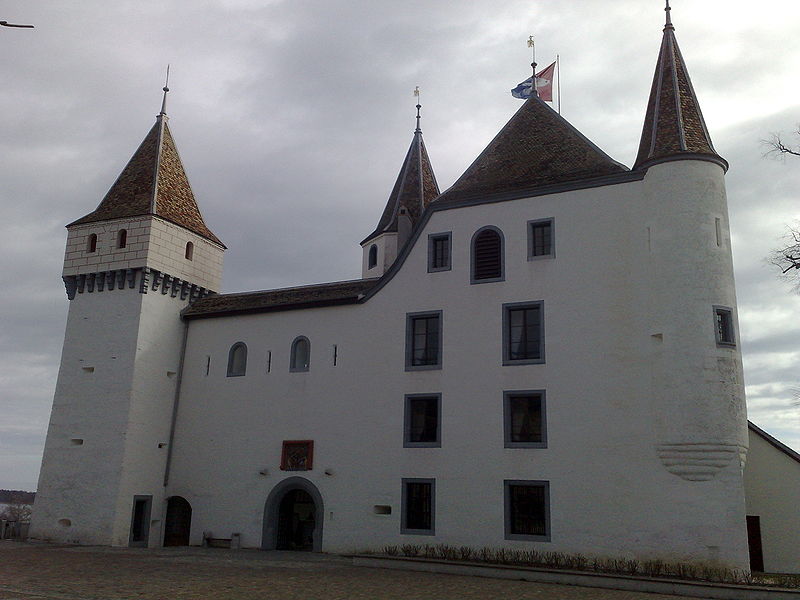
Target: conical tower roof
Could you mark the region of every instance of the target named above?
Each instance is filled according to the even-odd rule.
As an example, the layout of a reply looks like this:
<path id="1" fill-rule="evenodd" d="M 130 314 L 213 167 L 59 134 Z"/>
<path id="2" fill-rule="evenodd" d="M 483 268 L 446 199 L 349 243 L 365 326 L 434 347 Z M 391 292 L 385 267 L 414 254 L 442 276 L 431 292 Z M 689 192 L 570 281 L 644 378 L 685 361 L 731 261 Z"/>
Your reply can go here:
<path id="1" fill-rule="evenodd" d="M 155 215 L 181 226 L 223 247 L 222 243 L 207 227 L 197 204 L 167 123 L 167 118 L 162 104 L 162 111 L 157 117 L 155 123 L 108 192 L 95 210 L 82 218 L 72 222 L 68 226 L 136 216 Z"/>
<path id="2" fill-rule="evenodd" d="M 727 169 L 728 165 L 715 151 L 685 64 L 676 40 L 674 27 L 671 21 L 669 4 L 667 2 L 667 17 L 650 95 L 639 149 L 634 169 L 641 169 L 660 162 L 691 159 L 712 161 Z"/>
<path id="3" fill-rule="evenodd" d="M 436 204 L 452 203 L 471 198 L 506 192 L 518 192 L 546 186 L 617 174 L 629 170 L 625 166 L 612 159 L 570 124 L 536 95 L 532 94 L 458 180 L 436 200 Z"/>
<path id="4" fill-rule="evenodd" d="M 360 243 L 364 244 L 382 233 L 398 231 L 398 215 L 401 209 L 405 209 L 406 213 L 411 218 L 412 225 L 416 225 L 425 209 L 440 193 L 419 125 L 419 114 L 418 116 L 417 127 L 397 178 L 376 229 Z"/>

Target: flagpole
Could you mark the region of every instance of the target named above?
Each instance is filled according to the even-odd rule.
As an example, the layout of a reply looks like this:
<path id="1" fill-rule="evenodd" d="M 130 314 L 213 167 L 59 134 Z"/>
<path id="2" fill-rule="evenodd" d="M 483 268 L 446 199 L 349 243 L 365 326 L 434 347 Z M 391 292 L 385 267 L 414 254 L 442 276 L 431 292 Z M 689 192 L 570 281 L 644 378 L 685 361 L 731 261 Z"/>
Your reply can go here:
<path id="1" fill-rule="evenodd" d="M 533 36 L 531 35 L 528 40 L 528 45 L 532 50 L 532 61 L 531 65 L 532 69 L 531 90 L 531 94 L 538 96 L 538 92 L 536 88 L 537 79 L 536 74 L 536 68 L 537 64 L 535 58 L 535 44 Z"/>
<path id="2" fill-rule="evenodd" d="M 557 54 L 556 67 L 557 73 L 557 77 L 558 107 L 558 112 L 560 115 L 561 109 L 561 103 L 560 80 L 560 56 L 561 55 Z"/>

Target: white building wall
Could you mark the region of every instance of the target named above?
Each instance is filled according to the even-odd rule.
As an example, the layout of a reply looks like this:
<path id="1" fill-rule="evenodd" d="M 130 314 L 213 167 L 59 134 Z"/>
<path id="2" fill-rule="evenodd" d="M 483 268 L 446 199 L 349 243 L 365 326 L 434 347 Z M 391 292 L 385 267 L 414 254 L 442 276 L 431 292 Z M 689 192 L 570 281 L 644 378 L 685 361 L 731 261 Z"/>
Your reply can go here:
<path id="1" fill-rule="evenodd" d="M 747 504 L 747 514 L 760 517 L 763 556 L 765 571 L 775 573 L 800 573 L 800 551 L 797 544 L 800 539 L 800 510 L 797 505 L 800 494 L 800 463 L 773 446 L 756 433 L 749 431 L 750 447 L 744 476 Z"/>
<path id="2" fill-rule="evenodd" d="M 349 551 L 402 543 L 434 543 L 517 546 L 530 544 L 504 540 L 503 479 L 549 480 L 552 540 L 534 544 L 544 550 L 711 562 L 742 568 L 747 564 L 740 454 L 742 407 L 738 351 L 715 347 L 712 304 L 735 306 L 728 244 L 715 257 L 707 221 L 719 213 L 727 224 L 721 169 L 678 163 L 652 167 L 645 181 L 433 213 L 400 271 L 366 304 L 191 321 L 169 493 L 185 497 L 193 506 L 192 541 L 197 544 L 204 529 L 222 538 L 241 531 L 243 546 L 259 546 L 267 493 L 284 477 L 301 475 L 317 485 L 325 502 L 323 548 L 329 551 Z M 546 364 L 502 366 L 502 304 L 526 301 L 544 301 Z M 503 448 L 503 390 L 546 389 L 548 446 L 545 450 Z M 404 371 L 406 312 L 443 310 L 443 369 Z M 423 392 L 442 393 L 442 448 L 403 448 L 403 395 Z M 402 477 L 436 478 L 436 536 L 400 535 L 400 498 Z M 469 285 L 469 242 L 475 231 L 486 224 L 501 228 L 505 237 L 505 282 Z M 661 445 L 694 442 L 735 447 L 704 481 L 693 481 L 671 471 Z M 527 260 L 527 221 L 554 218 L 556 251 L 554 259 Z M 301 473 L 279 471 L 281 442 L 292 439 L 314 439 L 314 470 Z M 452 270 L 427 274 L 427 234 L 452 230 Z M 648 226 L 652 238 L 668 240 L 676 228 L 687 227 L 675 265 L 668 265 L 668 254 L 648 256 Z M 312 340 L 310 372 L 288 373 L 289 345 L 298 334 Z M 248 345 L 247 376 L 226 378 L 227 350 L 238 340 Z M 704 365 L 724 363 L 723 378 L 679 356 L 687 350 Z M 392 515 L 374 515 L 373 505 L 391 504 Z M 675 357 L 676 366 L 668 378 L 664 367 Z M 337 366 L 332 363 L 332 345 L 337 344 Z M 721 421 L 716 429 L 706 410 Z"/>
<path id="3" fill-rule="evenodd" d="M 383 233 L 363 245 L 362 266 L 362 278 L 381 277 L 395 261 L 398 251 L 398 234 L 393 232 Z M 369 266 L 369 254 L 370 248 L 374 245 L 377 249 L 377 262 L 371 269 Z"/>

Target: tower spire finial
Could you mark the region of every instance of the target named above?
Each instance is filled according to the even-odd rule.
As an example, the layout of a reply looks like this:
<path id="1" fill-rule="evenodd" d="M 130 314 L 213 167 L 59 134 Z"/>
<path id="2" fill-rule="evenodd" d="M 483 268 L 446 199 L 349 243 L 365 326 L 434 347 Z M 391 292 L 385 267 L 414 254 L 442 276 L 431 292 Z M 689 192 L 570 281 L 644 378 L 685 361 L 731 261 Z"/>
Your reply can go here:
<path id="1" fill-rule="evenodd" d="M 420 91 L 419 86 L 415 86 L 414 95 L 417 99 L 416 110 L 417 108 L 416 121 L 416 130 L 417 132 L 421 131 L 420 126 L 420 111 L 421 107 L 420 98 Z"/>
<path id="2" fill-rule="evenodd" d="M 674 29 L 671 19 L 671 8 L 668 0 L 666 0 L 666 5 L 665 9 L 666 14 L 665 29 Z"/>
<path id="3" fill-rule="evenodd" d="M 163 88 L 162 88 L 164 93 L 163 96 L 161 109 L 159 115 L 162 116 L 166 116 L 166 102 L 167 94 L 169 91 L 168 85 L 169 75 L 169 63 L 167 66 L 165 84 Z"/>

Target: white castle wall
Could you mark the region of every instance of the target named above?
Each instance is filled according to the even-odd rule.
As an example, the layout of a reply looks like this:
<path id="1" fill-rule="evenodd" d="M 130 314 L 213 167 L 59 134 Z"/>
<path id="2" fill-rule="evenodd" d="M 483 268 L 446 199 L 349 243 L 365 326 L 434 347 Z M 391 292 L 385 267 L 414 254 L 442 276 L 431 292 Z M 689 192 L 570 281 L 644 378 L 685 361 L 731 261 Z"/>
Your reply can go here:
<path id="1" fill-rule="evenodd" d="M 712 305 L 735 306 L 722 172 L 716 165 L 684 161 L 652 167 L 644 181 L 433 213 L 400 271 L 378 294 L 362 305 L 191 321 L 169 493 L 185 497 L 193 506 L 192 541 L 199 544 L 203 529 L 223 538 L 240 531 L 244 546 L 260 546 L 265 497 L 280 480 L 289 476 L 305 476 L 319 488 L 325 504 L 323 546 L 326 551 L 347 551 L 400 543 L 434 543 L 517 546 L 528 544 L 504 540 L 503 479 L 549 480 L 552 542 L 534 544 L 544 550 L 713 562 L 747 568 L 740 453 L 746 446 L 739 350 L 715 346 Z M 546 364 L 502 367 L 502 305 L 507 302 L 544 301 Z M 547 449 L 504 449 L 503 445 L 503 390 L 546 389 L 548 442 Z M 404 372 L 406 312 L 443 310 L 443 369 Z M 442 448 L 403 448 L 403 405 L 405 393 L 442 393 Z M 402 477 L 436 478 L 436 536 L 400 535 L 400 498 Z M 485 224 L 499 227 L 505 235 L 505 282 L 469 284 L 469 243 L 474 232 Z M 555 218 L 556 258 L 527 261 L 526 222 L 544 218 Z M 279 470 L 281 441 L 314 439 L 314 470 L 284 473 Z M 688 480 L 663 449 L 666 444 L 697 444 L 700 464 L 710 474 L 704 481 Z M 427 274 L 427 235 L 452 230 L 453 269 Z M 288 373 L 289 345 L 298 334 L 311 339 L 311 367 L 308 373 Z M 226 378 L 227 350 L 239 340 L 249 346 L 247 376 Z M 723 246 L 716 248 L 716 217 L 722 218 Z M 392 505 L 392 515 L 373 514 L 377 504 Z M 720 446 L 727 452 L 705 461 Z"/>

